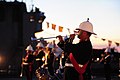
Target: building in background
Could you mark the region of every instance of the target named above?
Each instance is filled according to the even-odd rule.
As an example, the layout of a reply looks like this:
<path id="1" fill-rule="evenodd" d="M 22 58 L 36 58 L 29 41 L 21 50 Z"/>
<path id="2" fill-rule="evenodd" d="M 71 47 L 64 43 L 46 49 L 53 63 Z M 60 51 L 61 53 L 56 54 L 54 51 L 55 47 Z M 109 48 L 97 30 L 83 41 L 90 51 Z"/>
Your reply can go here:
<path id="1" fill-rule="evenodd" d="M 13 2 L 8 2 L 4 0 L 1 0 L 0 3 L 0 75 L 2 74 L 6 74 L 15 75 L 19 74 L 21 66 L 21 60 L 24 54 L 25 47 L 29 44 L 31 43 L 31 37 L 34 37 L 34 33 L 40 31 L 42 31 L 42 22 L 44 21 L 45 17 L 44 13 L 38 10 L 40 9 L 36 8 L 34 9 L 36 10 L 31 10 L 31 12 L 27 12 L 26 5 L 24 2 L 19 2 L 16 0 Z"/>

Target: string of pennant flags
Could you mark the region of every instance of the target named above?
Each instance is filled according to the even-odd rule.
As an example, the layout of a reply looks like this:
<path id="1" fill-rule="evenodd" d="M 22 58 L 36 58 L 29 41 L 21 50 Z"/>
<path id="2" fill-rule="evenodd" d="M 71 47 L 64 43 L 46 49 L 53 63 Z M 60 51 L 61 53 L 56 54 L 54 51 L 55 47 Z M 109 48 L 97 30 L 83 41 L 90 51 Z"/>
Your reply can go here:
<path id="1" fill-rule="evenodd" d="M 57 28 L 56 24 L 53 24 L 52 22 L 51 26 L 52 24 L 52 29 L 55 30 L 56 30 L 56 26 Z M 63 27 L 61 26 L 59 26 L 58 30 L 59 28 L 59 32 L 63 32 Z M 47 23 L 47 28 L 50 28 L 50 24 L 49 22 L 45 22 Z"/>
<path id="2" fill-rule="evenodd" d="M 63 32 L 63 29 L 66 27 L 61 26 L 57 26 L 57 25 L 52 23 L 46 22 L 47 26 L 47 28 L 50 28 L 54 30 L 58 29 L 59 32 Z M 119 43 L 115 41 L 109 40 L 104 38 L 100 38 L 102 41 L 108 41 L 108 45 L 109 44 L 115 43 L 118 47 L 120 44 L 120 43 Z M 70 29 L 68 28 L 66 28 L 68 31 L 70 34 Z M 98 36 L 94 36 L 95 38 L 99 38 Z M 57 29 L 57 27 L 58 27 L 58 28 Z M 74 30 L 74 32 L 75 32 L 75 31 Z"/>
<path id="3" fill-rule="evenodd" d="M 118 47 L 120 44 L 119 42 L 118 44 L 118 42 L 107 39 L 98 37 L 99 36 L 94 36 L 95 38 L 99 38 L 103 41 L 107 41 L 109 45 L 110 44 L 115 43 Z"/>

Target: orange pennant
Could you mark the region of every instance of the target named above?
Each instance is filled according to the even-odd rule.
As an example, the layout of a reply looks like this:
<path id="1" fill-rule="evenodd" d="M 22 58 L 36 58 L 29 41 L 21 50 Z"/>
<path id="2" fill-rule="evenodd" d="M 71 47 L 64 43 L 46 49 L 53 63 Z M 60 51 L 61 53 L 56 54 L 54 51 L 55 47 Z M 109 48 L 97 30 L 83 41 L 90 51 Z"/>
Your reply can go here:
<path id="1" fill-rule="evenodd" d="M 61 26 L 59 26 L 59 32 L 62 32 L 63 31 L 63 27 Z"/>
<path id="2" fill-rule="evenodd" d="M 54 24 L 52 24 L 52 29 L 55 30 L 56 29 L 56 25 Z"/>

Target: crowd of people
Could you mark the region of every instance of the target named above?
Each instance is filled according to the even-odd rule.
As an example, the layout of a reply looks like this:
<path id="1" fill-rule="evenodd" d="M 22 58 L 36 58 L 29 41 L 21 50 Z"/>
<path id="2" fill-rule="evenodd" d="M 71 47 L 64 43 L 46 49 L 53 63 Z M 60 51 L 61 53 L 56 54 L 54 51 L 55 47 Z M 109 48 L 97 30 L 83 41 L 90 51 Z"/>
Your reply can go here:
<path id="1" fill-rule="evenodd" d="M 26 49 L 26 55 L 24 59 L 23 60 L 22 64 L 25 68 L 25 72 L 26 74 L 27 80 L 32 80 L 32 73 L 33 75 L 32 67 L 35 59 L 37 66 L 36 70 L 37 72 L 39 68 L 40 70 L 43 66 L 46 67 L 47 65 L 47 69 L 50 75 L 50 76 L 54 76 L 56 74 L 54 74 L 59 68 L 64 69 L 63 72 L 64 74 L 63 79 L 66 80 L 87 80 L 85 73 L 87 73 L 86 72 L 90 74 L 91 55 L 92 51 L 92 45 L 90 39 L 91 34 L 96 34 L 93 31 L 93 25 L 89 22 L 89 18 L 87 21 L 81 23 L 79 27 L 79 28 L 75 29 L 77 30 L 77 36 L 80 40 L 79 43 L 75 44 L 72 43 L 76 35 L 74 34 L 70 34 L 69 38 L 68 38 L 64 40 L 62 36 L 61 35 L 57 36 L 58 40 L 60 41 L 56 45 L 54 40 L 52 43 L 48 43 L 47 46 L 43 47 L 45 46 L 40 42 L 36 45 L 36 50 L 33 50 L 32 46 L 30 44 Z M 55 60 L 59 60 L 58 64 L 56 66 Z M 90 80 L 89 78 L 88 80 Z"/>
<path id="2" fill-rule="evenodd" d="M 33 50 L 33 48 L 30 43 L 25 50 L 26 50 L 26 54 L 22 62 L 22 66 L 24 70 L 27 80 L 32 80 L 32 77 L 33 73 L 36 73 L 36 78 L 37 76 L 38 80 L 75 80 L 91 80 L 91 71 L 92 53 L 92 44 L 90 40 L 90 36 L 93 34 L 95 34 L 93 31 L 93 25 L 89 22 L 89 18 L 87 21 L 82 22 L 79 26 L 79 28 L 76 28 L 77 32 L 77 33 L 73 34 L 69 34 L 71 35 L 68 38 L 64 39 L 63 40 L 63 36 L 59 35 L 55 37 L 58 38 L 59 42 L 56 44 L 54 39 L 53 42 L 49 42 L 46 46 L 40 41 L 38 43 L 35 50 Z M 104 63 L 106 80 L 111 80 L 110 67 L 111 56 L 109 48 L 106 48 L 105 53 L 105 55 L 101 58 L 102 59 L 99 61 Z M 76 35 L 79 39 L 79 42 L 75 44 L 73 44 L 73 41 L 75 37 Z M 35 72 L 33 72 L 33 67 L 34 63 L 36 63 Z M 59 71 L 62 76 L 62 78 L 59 78 L 57 75 L 58 72 L 59 73 Z M 42 70 L 44 74 L 42 75 L 41 74 Z M 42 76 L 44 76 L 45 79 L 42 79 Z M 55 76 L 57 76 L 57 79 L 54 79 Z M 39 76 L 38 73 L 40 74 Z"/>
<path id="3" fill-rule="evenodd" d="M 101 56 L 100 63 L 104 64 L 104 73 L 106 80 L 111 80 L 112 73 L 113 71 L 112 72 L 112 67 L 116 65 L 117 72 L 118 74 L 118 78 L 120 74 L 119 70 L 120 68 L 120 48 L 118 42 L 115 47 L 112 47 L 112 42 L 110 41 L 108 41 L 108 45 L 104 51 L 104 52 Z"/>
<path id="4" fill-rule="evenodd" d="M 63 51 L 63 50 L 58 47 L 58 46 L 52 44 L 54 43 L 49 43 L 45 46 L 40 42 L 38 42 L 37 46 L 36 44 L 36 48 L 34 51 L 33 48 L 31 45 L 28 45 L 26 49 L 24 50 L 26 50 L 26 54 L 24 58 L 23 59 L 22 63 L 24 75 L 26 76 L 27 80 L 32 80 L 32 75 L 35 73 L 36 75 L 36 77 L 40 78 L 41 75 L 37 76 L 37 74 L 39 74 L 40 69 L 45 68 L 48 70 L 49 76 L 54 77 L 54 73 L 58 70 L 56 69 L 59 69 L 60 64 L 56 64 L 59 63 L 63 63 L 59 61 L 61 60 L 57 60 L 64 57 L 61 57 L 61 55 Z M 33 71 L 33 68 L 35 68 L 35 71 L 34 73 Z M 60 62 L 57 62 L 58 61 Z M 35 67 L 34 66 L 35 64 Z"/>

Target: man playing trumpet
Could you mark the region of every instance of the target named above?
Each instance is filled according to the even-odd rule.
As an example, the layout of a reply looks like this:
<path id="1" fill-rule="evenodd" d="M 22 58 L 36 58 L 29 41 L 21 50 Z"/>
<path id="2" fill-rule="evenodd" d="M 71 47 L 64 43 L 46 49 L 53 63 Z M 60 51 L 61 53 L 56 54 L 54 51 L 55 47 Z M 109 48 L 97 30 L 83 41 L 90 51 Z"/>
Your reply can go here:
<path id="1" fill-rule="evenodd" d="M 88 69 L 90 68 L 90 64 L 92 49 L 92 45 L 90 39 L 91 34 L 96 34 L 93 31 L 93 26 L 89 21 L 88 19 L 87 21 L 83 22 L 80 24 L 78 30 L 77 28 L 78 32 L 78 35 L 77 35 L 80 40 L 79 39 L 79 43 L 75 44 L 72 44 L 73 41 L 75 37 L 75 34 L 71 34 L 69 38 L 64 41 L 62 37 L 63 36 L 57 36 L 59 40 L 58 46 L 62 48 L 60 49 L 63 49 L 65 53 L 65 55 L 68 55 L 68 57 L 65 64 L 64 76 L 64 80 L 89 80 L 91 79 L 86 79 L 86 77 L 83 77 L 83 76 L 87 70 Z M 89 67 L 88 65 L 89 63 Z"/>

